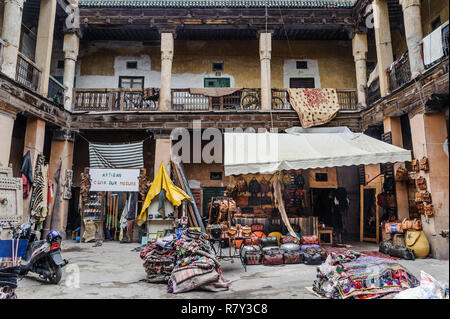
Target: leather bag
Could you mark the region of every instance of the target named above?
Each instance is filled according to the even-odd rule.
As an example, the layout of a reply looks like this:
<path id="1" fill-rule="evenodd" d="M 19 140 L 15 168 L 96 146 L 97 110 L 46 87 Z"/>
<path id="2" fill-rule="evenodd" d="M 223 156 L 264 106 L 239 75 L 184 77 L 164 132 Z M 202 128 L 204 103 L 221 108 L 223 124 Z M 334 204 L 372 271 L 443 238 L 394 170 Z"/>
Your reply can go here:
<path id="1" fill-rule="evenodd" d="M 429 171 L 429 165 L 428 158 L 424 156 L 420 161 L 419 163 L 420 169 L 421 170 L 425 171 L 425 172 Z"/>
<path id="2" fill-rule="evenodd" d="M 425 178 L 421 176 L 417 179 L 417 185 L 420 190 L 427 190 L 427 183 Z"/>
<path id="3" fill-rule="evenodd" d="M 416 172 L 419 172 L 420 170 L 420 164 L 418 159 L 413 159 L 411 163 L 412 167 L 412 170 Z"/>
<path id="4" fill-rule="evenodd" d="M 422 201 L 427 204 L 431 204 L 432 200 L 431 197 L 431 193 L 430 193 L 427 191 L 423 193 L 421 193 Z"/>
<path id="5" fill-rule="evenodd" d="M 260 244 L 262 248 L 272 246 L 277 246 L 278 248 L 278 241 L 276 237 L 274 236 L 267 236 L 269 237 L 261 238 L 260 240 Z"/>
<path id="6" fill-rule="evenodd" d="M 263 264 L 267 266 L 270 265 L 279 265 L 283 264 L 283 255 L 280 251 L 279 249 L 272 249 L 265 252 L 263 258 Z"/>
<path id="7" fill-rule="evenodd" d="M 317 253 L 311 254 L 305 252 L 302 257 L 303 263 L 309 265 L 320 265 L 322 262 L 322 258 L 321 254 Z"/>
<path id="8" fill-rule="evenodd" d="M 259 231 L 263 231 L 264 229 L 264 225 L 260 224 L 254 224 L 251 226 L 251 230 L 252 232 Z"/>
<path id="9" fill-rule="evenodd" d="M 295 243 L 295 240 L 296 238 L 292 236 L 287 235 L 287 236 L 285 235 L 281 237 L 281 243 L 284 244 L 291 243 Z"/>
<path id="10" fill-rule="evenodd" d="M 285 252 L 290 251 L 300 251 L 300 245 L 293 243 L 285 243 L 287 244 L 282 244 L 280 247 L 281 250 Z"/>
<path id="11" fill-rule="evenodd" d="M 420 192 L 416 192 L 415 195 L 415 201 L 416 205 L 418 203 L 422 203 L 423 201 L 422 197 L 422 193 Z"/>
<path id="12" fill-rule="evenodd" d="M 402 222 L 402 228 L 404 231 L 410 229 L 412 229 L 413 225 L 413 221 L 406 218 L 404 218 Z"/>
<path id="13" fill-rule="evenodd" d="M 247 191 L 248 187 L 247 183 L 241 176 L 237 181 L 236 185 L 239 193 L 245 193 Z"/>
<path id="14" fill-rule="evenodd" d="M 319 238 L 317 236 L 313 235 L 314 236 L 304 236 L 301 238 L 302 242 L 303 246 L 304 245 L 319 244 Z"/>
<path id="15" fill-rule="evenodd" d="M 288 251 L 283 253 L 283 262 L 286 264 L 300 264 L 302 261 L 302 255 L 300 251 Z"/>
<path id="16" fill-rule="evenodd" d="M 236 205 L 240 207 L 248 206 L 248 197 L 246 196 L 238 196 L 236 200 Z"/>
<path id="17" fill-rule="evenodd" d="M 260 206 L 261 204 L 261 198 L 257 196 L 250 196 L 248 199 L 248 205 L 253 206 Z"/>
<path id="18" fill-rule="evenodd" d="M 260 251 L 249 251 L 251 252 L 246 252 L 244 256 L 245 263 L 248 265 L 257 265 L 261 264 L 262 254 Z"/>
<path id="19" fill-rule="evenodd" d="M 434 206 L 431 204 L 424 204 L 424 214 L 428 216 L 430 216 L 434 214 Z"/>
<path id="20" fill-rule="evenodd" d="M 413 222 L 412 229 L 415 230 L 422 230 L 422 223 L 420 219 L 417 218 L 413 220 Z"/>
<path id="21" fill-rule="evenodd" d="M 395 180 L 400 182 L 403 181 L 407 180 L 408 176 L 408 171 L 407 169 L 403 167 L 399 167 L 396 172 L 395 176 Z"/>
<path id="22" fill-rule="evenodd" d="M 399 233 L 403 233 L 402 224 L 403 223 L 397 222 L 389 222 L 385 224 L 385 232 L 388 233 L 394 234 Z"/>
<path id="23" fill-rule="evenodd" d="M 250 236 L 252 231 L 251 232 L 251 227 L 247 226 L 243 226 L 242 229 L 242 234 L 244 237 L 248 237 Z"/>
<path id="24" fill-rule="evenodd" d="M 254 196 L 261 192 L 261 187 L 258 181 L 253 177 L 251 181 L 249 183 L 248 187 L 248 191 Z"/>
<path id="25" fill-rule="evenodd" d="M 271 189 L 269 182 L 263 177 L 260 181 L 260 189 L 262 194 L 266 194 L 270 192 L 270 187 Z"/>
<path id="26" fill-rule="evenodd" d="M 250 234 L 250 239 L 245 239 L 245 241 L 244 241 L 246 245 L 260 245 L 260 242 L 261 238 L 265 238 L 266 236 L 263 232 L 259 231 L 254 231 L 256 232 L 252 232 L 251 236 Z"/>

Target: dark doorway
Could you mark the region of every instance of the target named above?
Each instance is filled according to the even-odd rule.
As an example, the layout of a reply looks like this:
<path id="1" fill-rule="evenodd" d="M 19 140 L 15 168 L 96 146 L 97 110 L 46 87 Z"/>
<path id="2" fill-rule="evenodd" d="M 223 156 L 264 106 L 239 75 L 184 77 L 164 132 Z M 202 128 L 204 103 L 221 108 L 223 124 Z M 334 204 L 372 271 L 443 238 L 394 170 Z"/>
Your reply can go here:
<path id="1" fill-rule="evenodd" d="M 332 210 L 332 199 L 330 195 L 333 190 L 332 188 L 323 188 L 325 189 L 317 188 L 311 188 L 311 196 L 313 215 L 318 217 L 319 221 L 319 224 L 324 224 L 332 227 L 334 223 L 333 219 Z"/>

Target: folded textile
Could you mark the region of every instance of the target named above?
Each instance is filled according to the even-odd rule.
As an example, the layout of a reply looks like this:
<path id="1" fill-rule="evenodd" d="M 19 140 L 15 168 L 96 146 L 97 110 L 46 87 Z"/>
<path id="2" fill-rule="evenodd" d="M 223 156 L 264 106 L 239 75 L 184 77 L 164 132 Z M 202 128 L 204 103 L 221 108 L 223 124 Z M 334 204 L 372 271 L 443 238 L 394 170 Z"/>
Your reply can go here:
<path id="1" fill-rule="evenodd" d="M 176 251 L 175 255 L 177 259 L 176 264 L 170 276 L 168 284 L 168 292 L 175 293 L 187 292 L 195 289 L 199 289 L 211 291 L 220 291 L 228 289 L 229 285 L 222 277 L 220 264 L 215 257 L 212 251 L 208 240 L 208 236 L 204 233 L 193 230 L 185 229 L 182 234 L 181 239 L 175 243 Z"/>
<path id="2" fill-rule="evenodd" d="M 381 298 L 393 293 L 397 293 L 405 289 L 416 287 L 419 283 L 416 277 L 401 265 L 388 259 L 356 254 L 352 251 L 348 251 L 343 254 L 330 253 L 325 262 L 318 269 L 317 279 L 314 283 L 313 290 L 323 296 L 332 299 L 345 299 L 349 298 L 368 299 Z"/>

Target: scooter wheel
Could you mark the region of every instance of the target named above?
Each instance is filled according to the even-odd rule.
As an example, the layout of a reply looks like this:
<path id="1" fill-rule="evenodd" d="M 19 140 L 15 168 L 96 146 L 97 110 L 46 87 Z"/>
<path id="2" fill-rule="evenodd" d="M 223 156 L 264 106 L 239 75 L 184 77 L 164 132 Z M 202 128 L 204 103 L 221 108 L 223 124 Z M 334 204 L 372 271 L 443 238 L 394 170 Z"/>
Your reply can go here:
<path id="1" fill-rule="evenodd" d="M 48 278 L 48 279 L 51 284 L 55 284 L 55 285 L 59 283 L 62 277 L 62 268 L 59 266 L 54 265 L 52 271 L 53 269 L 52 277 Z"/>

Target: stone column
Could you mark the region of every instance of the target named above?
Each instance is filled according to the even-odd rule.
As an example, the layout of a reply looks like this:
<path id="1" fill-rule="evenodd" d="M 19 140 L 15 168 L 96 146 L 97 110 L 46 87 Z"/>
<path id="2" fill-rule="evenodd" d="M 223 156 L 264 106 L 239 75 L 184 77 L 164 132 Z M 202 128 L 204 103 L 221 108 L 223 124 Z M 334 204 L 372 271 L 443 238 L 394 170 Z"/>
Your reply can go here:
<path id="1" fill-rule="evenodd" d="M 440 113 L 434 114 L 418 114 L 410 118 L 411 134 L 413 145 L 414 158 L 420 159 L 424 156 L 428 158 L 429 164 L 429 172 L 420 171 L 416 176 L 424 176 L 427 182 L 427 191 L 431 193 L 432 203 L 434 207 L 434 216 L 427 218 L 422 214 L 422 223 L 425 234 L 430 244 L 433 257 L 440 259 L 449 259 L 449 244 L 448 239 L 439 235 L 440 231 L 449 229 L 449 158 L 444 151 L 444 143 L 447 137 L 448 128 L 444 114 Z"/>
<path id="2" fill-rule="evenodd" d="M 357 96 L 358 104 L 361 108 L 366 106 L 366 94 L 365 90 L 367 81 L 366 60 L 366 55 L 368 50 L 367 39 L 367 33 L 355 33 L 352 40 L 353 56 L 354 56 L 356 76 L 357 90 Z"/>
<path id="3" fill-rule="evenodd" d="M 66 88 L 64 95 L 64 106 L 66 110 L 72 110 L 73 90 L 75 73 L 76 67 L 76 63 L 79 50 L 79 44 L 80 40 L 77 33 L 65 33 L 64 38 L 63 50 L 65 55 L 64 59 L 64 70 L 63 83 Z"/>
<path id="4" fill-rule="evenodd" d="M 386 96 L 389 90 L 389 82 L 386 70 L 393 62 L 393 56 L 388 9 L 387 0 L 373 0 L 372 4 L 373 6 L 374 26 L 377 58 L 378 74 L 379 72 L 380 91 L 381 97 Z"/>
<path id="5" fill-rule="evenodd" d="M 50 72 L 51 56 L 52 55 L 53 39 L 55 20 L 57 1 L 55 0 L 41 0 L 37 35 L 35 60 L 36 58 L 36 63 L 41 69 L 40 87 L 39 90 L 41 95 L 47 96 L 48 90 Z"/>
<path id="6" fill-rule="evenodd" d="M 44 148 L 46 121 L 36 118 L 27 118 L 27 123 L 24 141 L 24 147 L 23 156 L 30 150 L 30 154 L 33 171 L 33 177 L 34 175 L 35 166 L 38 154 L 42 153 Z M 23 212 L 24 220 L 28 220 L 30 217 L 30 207 L 31 193 L 27 198 L 23 199 Z"/>
<path id="7" fill-rule="evenodd" d="M 156 177 L 156 175 L 162 162 L 163 162 L 166 169 L 169 174 L 170 170 L 171 150 L 172 145 L 170 137 L 165 137 L 163 138 L 156 138 L 155 152 L 154 171 L 154 177 Z"/>
<path id="8" fill-rule="evenodd" d="M 271 53 L 272 49 L 271 42 L 271 33 L 260 33 L 259 38 L 260 65 L 261 73 L 261 110 L 270 110 L 272 106 L 271 103 L 272 98 L 271 91 Z"/>
<path id="9" fill-rule="evenodd" d="M 63 238 L 65 238 L 66 234 L 67 219 L 69 207 L 69 200 L 63 198 L 64 188 L 64 184 L 66 180 L 66 172 L 68 169 L 72 169 L 73 157 L 74 138 L 70 131 L 63 130 L 57 130 L 54 133 L 51 145 L 51 151 L 49 165 L 49 171 L 50 181 L 54 184 L 55 196 L 50 208 L 43 230 L 43 239 L 50 230 L 56 230 L 60 232 Z"/>
<path id="10" fill-rule="evenodd" d="M 414 78 L 421 74 L 424 69 L 424 65 L 421 52 L 421 46 L 420 44 L 423 38 L 420 3 L 420 0 L 399 0 L 402 7 L 404 19 L 404 23 L 406 39 L 408 50 L 410 67 L 411 71 L 411 77 Z"/>
<path id="11" fill-rule="evenodd" d="M 398 217 L 401 221 L 405 218 L 409 218 L 408 188 L 405 182 L 396 182 L 396 191 L 397 211 Z M 392 144 L 399 147 L 403 147 L 401 124 L 400 117 L 388 117 L 383 120 L 384 131 L 385 133 L 390 131 L 392 135 Z M 394 175 L 397 170 L 401 166 L 405 167 L 405 163 L 394 163 Z"/>
<path id="12" fill-rule="evenodd" d="M 15 118 L 15 115 L 13 114 L 0 111 L 0 134 L 1 138 L 0 141 L 0 150 L 1 148 L 0 157 L 0 167 L 9 167 L 9 162 L 11 147 L 12 137 Z"/>
<path id="13" fill-rule="evenodd" d="M 167 32 L 162 32 L 161 35 L 161 84 L 160 89 L 159 110 L 164 111 L 169 111 L 171 108 L 171 80 L 172 66 L 174 46 L 174 40 L 173 33 Z"/>
<path id="14" fill-rule="evenodd" d="M 7 43 L 3 49 L 3 62 L 1 66 L 1 71 L 14 80 L 16 75 L 17 56 L 19 49 L 19 44 L 20 40 L 22 16 L 24 0 L 4 0 L 4 4 L 3 23 L 1 37 Z"/>

